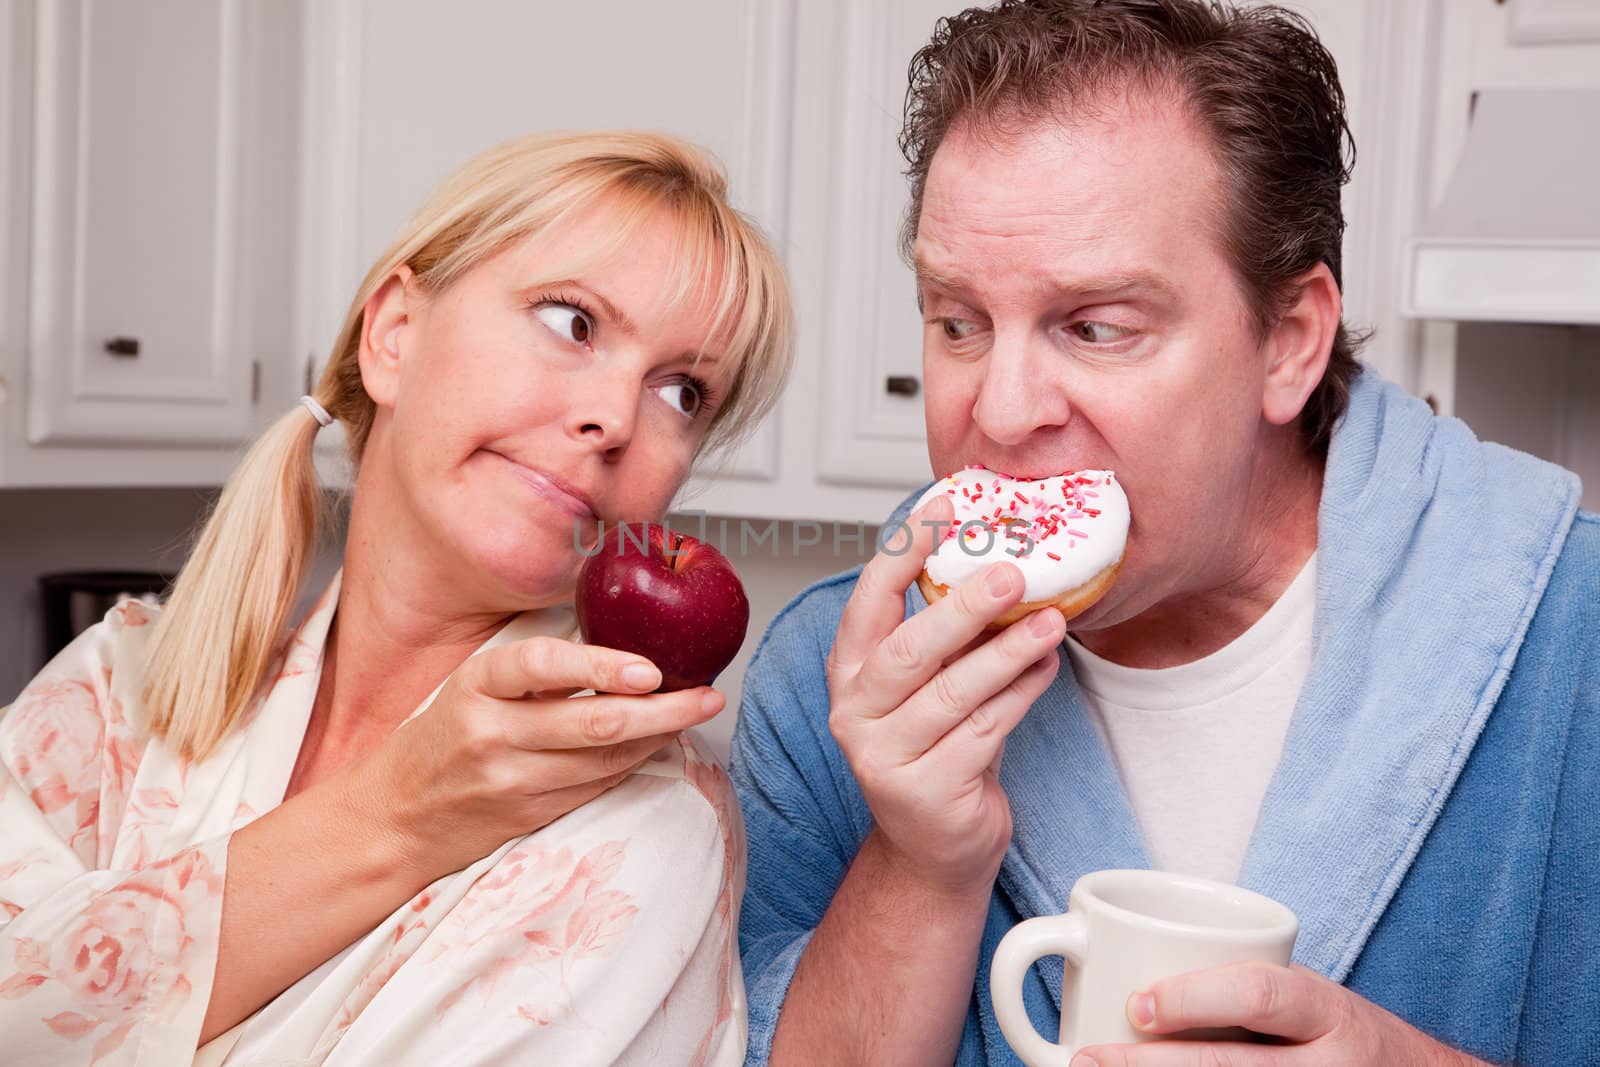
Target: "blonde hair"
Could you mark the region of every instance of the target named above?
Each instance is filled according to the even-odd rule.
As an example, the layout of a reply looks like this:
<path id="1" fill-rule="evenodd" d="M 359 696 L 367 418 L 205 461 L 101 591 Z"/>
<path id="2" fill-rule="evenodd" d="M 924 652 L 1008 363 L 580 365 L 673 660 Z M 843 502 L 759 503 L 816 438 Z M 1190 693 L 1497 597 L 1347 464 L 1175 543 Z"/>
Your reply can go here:
<path id="1" fill-rule="evenodd" d="M 755 225 L 728 205 L 725 178 L 717 162 L 696 148 L 671 136 L 642 132 L 531 135 L 499 145 L 475 157 L 438 187 L 368 273 L 355 295 L 313 398 L 345 426 L 352 462 L 360 465 L 376 410 L 363 385 L 358 359 L 366 304 L 401 267 L 409 267 L 423 290 L 436 294 L 491 255 L 605 202 L 617 221 L 609 242 L 584 256 L 595 260 L 621 249 L 649 220 L 667 210 L 678 222 L 677 275 L 662 300 L 708 297 L 714 313 L 705 338 L 717 338 L 733 370 L 701 450 L 732 444 L 773 405 L 792 361 L 793 323 L 790 294 L 778 259 Z M 146 727 L 193 761 L 211 754 L 250 708 L 276 660 L 319 535 L 322 507 L 311 454 L 318 423 L 308 408 L 298 404 L 257 439 L 224 488 L 153 629 L 143 692 Z"/>

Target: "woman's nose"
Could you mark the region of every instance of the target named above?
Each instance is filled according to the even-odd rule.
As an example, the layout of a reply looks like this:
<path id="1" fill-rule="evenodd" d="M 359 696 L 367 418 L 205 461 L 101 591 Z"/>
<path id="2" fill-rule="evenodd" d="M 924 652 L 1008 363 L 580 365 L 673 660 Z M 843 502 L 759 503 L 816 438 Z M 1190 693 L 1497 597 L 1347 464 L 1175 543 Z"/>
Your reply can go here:
<path id="1" fill-rule="evenodd" d="M 585 387 L 577 388 L 568 421 L 570 435 L 597 450 L 612 454 L 624 448 L 631 442 L 637 423 L 641 385 L 636 381 L 627 383 L 614 378 Z"/>
<path id="2" fill-rule="evenodd" d="M 1039 350 L 1042 344 L 1023 338 L 998 337 L 984 364 L 983 374 L 972 415 L 979 430 L 998 444 L 1020 444 L 1037 430 L 1065 426 L 1072 411 L 1063 386 L 1052 373 L 1060 370 L 1049 357 L 1055 353 Z"/>

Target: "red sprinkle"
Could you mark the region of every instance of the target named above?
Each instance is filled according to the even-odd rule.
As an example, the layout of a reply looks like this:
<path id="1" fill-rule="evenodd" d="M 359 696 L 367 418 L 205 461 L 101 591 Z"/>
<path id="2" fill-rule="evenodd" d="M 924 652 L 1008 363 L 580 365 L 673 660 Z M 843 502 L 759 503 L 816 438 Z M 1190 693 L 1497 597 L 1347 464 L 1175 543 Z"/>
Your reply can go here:
<path id="1" fill-rule="evenodd" d="M 1060 561 L 1061 557 L 1057 554 L 1053 552 L 1049 552 L 1045 553 L 1053 560 Z"/>

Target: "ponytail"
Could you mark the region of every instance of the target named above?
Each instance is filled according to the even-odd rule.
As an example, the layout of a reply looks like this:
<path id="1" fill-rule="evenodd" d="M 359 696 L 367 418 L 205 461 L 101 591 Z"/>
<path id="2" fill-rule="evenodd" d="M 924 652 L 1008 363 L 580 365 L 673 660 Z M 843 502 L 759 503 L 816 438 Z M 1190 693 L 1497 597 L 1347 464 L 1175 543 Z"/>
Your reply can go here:
<path id="1" fill-rule="evenodd" d="M 279 650 L 283 632 L 317 542 L 321 508 L 312 452 L 319 421 L 306 406 L 297 406 L 275 422 L 253 446 L 229 480 L 178 577 L 153 630 L 146 664 L 143 697 L 147 728 L 193 762 L 207 758 L 245 714 Z"/>

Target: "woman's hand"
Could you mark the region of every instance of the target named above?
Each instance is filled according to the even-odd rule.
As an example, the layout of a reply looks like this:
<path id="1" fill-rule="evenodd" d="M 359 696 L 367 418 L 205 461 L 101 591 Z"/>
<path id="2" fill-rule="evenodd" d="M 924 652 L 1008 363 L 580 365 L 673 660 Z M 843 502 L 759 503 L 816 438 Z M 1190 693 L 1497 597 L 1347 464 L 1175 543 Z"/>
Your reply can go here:
<path id="1" fill-rule="evenodd" d="M 904 619 L 904 595 L 952 519 L 950 504 L 941 495 L 911 518 L 911 542 L 898 553 L 882 551 L 867 564 L 845 609 L 827 667 L 831 731 L 847 759 L 875 819 L 875 831 L 897 864 L 921 883 L 943 891 L 988 894 L 1011 833 L 1010 811 L 996 774 L 1005 739 L 1057 673 L 1065 623 L 1059 610 L 1041 609 L 994 636 L 984 633 L 986 624 L 1022 599 L 1021 571 L 1009 563 L 996 563 L 910 619 Z"/>
<path id="2" fill-rule="evenodd" d="M 511 839 L 535 831 L 619 783 L 682 730 L 705 722 L 724 707 L 723 695 L 709 687 L 652 694 L 661 679 L 656 666 L 635 654 L 548 637 L 535 637 L 473 655 L 454 672 L 432 704 L 352 767 L 352 797 L 385 831 L 396 835 L 399 849 L 428 881 L 466 866 Z M 584 688 L 596 690 L 594 695 L 570 696 Z"/>
<path id="3" fill-rule="evenodd" d="M 1152 1034 L 1167 1034 L 1193 1028 L 1241 1027 L 1279 1039 L 1273 1046 L 1226 1042 L 1177 1041 L 1084 1048 L 1072 1061 L 1072 1067 L 1289 1067 L 1296 1065 L 1411 1065 L 1415 1067 L 1466 1067 L 1481 1062 L 1440 1043 L 1384 1009 L 1305 967 L 1244 963 L 1166 978 L 1129 998 L 1127 1017 L 1137 1028 Z"/>

